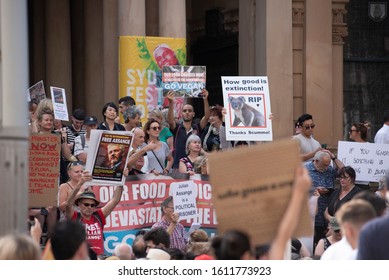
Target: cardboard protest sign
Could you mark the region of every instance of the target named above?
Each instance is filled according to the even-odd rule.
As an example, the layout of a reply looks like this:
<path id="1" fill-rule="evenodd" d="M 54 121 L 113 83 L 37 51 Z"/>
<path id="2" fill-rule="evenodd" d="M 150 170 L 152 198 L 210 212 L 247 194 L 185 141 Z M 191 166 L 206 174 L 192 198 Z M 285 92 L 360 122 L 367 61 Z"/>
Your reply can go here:
<path id="1" fill-rule="evenodd" d="M 128 156 L 133 137 L 131 132 L 108 131 L 98 130 L 92 130 L 88 151 L 86 164 L 86 168 L 92 175 L 92 181 L 85 184 L 115 185 L 124 185 L 125 177 L 123 176 L 125 167 L 127 166 Z"/>
<path id="2" fill-rule="evenodd" d="M 170 190 L 173 198 L 174 212 L 180 214 L 180 220 L 185 218 L 187 219 L 192 218 L 196 218 L 198 214 L 197 211 L 196 201 L 197 193 L 197 187 L 193 181 L 185 181 L 181 182 L 173 183 L 170 186 Z"/>
<path id="3" fill-rule="evenodd" d="M 66 98 L 65 89 L 56 87 L 50 87 L 51 95 L 53 103 L 54 113 L 55 119 L 58 120 L 69 121 L 68 111 L 67 106 Z"/>
<path id="4" fill-rule="evenodd" d="M 201 97 L 202 90 L 206 88 L 206 66 L 163 66 L 162 76 L 163 94 L 165 96 L 171 90 L 175 92 L 175 97 Z"/>
<path id="5" fill-rule="evenodd" d="M 221 153 L 213 153 L 209 155 L 209 161 L 211 173 L 211 184 L 213 188 L 213 200 L 218 220 L 218 232 L 222 233 L 231 229 L 237 229 L 248 233 L 254 245 L 269 243 L 273 239 L 290 200 L 296 167 L 302 164 L 297 143 L 288 139 L 274 143 L 262 144 L 231 150 Z M 312 235 L 312 223 L 308 209 L 308 192 L 307 199 L 300 217 L 294 217 L 300 221 L 294 236 L 303 236 Z"/>
<path id="6" fill-rule="evenodd" d="M 32 133 L 30 137 L 29 162 L 29 207 L 36 207 L 57 206 L 58 186 L 60 164 L 61 142 L 60 134 L 44 134 Z"/>
<path id="7" fill-rule="evenodd" d="M 225 123 L 226 131 L 226 139 L 230 141 L 232 140 L 243 141 L 273 141 L 272 123 L 269 117 L 271 112 L 270 99 L 267 77 L 261 76 L 243 76 L 229 77 L 223 76 L 222 82 L 224 106 L 226 109 Z"/>
<path id="8" fill-rule="evenodd" d="M 43 81 L 42 80 L 31 86 L 28 90 L 28 101 L 37 101 L 37 103 L 46 98 L 46 95 Z"/>
<path id="9" fill-rule="evenodd" d="M 360 181 L 364 181 L 377 182 L 385 175 L 389 168 L 389 148 L 387 144 L 363 143 L 356 142 L 338 141 L 338 151 L 337 155 L 338 159 L 342 161 L 346 166 L 348 165 L 354 168 L 356 172 L 356 180 Z"/>

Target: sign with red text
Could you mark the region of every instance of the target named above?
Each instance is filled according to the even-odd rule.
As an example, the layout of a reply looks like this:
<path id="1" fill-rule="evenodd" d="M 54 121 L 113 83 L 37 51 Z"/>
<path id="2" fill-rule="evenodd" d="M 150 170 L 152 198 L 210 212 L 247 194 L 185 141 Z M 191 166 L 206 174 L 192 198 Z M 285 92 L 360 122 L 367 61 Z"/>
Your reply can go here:
<path id="1" fill-rule="evenodd" d="M 60 134 L 44 134 L 32 133 L 30 137 L 29 160 L 29 207 L 36 207 L 57 206 L 58 187 L 59 179 L 61 145 Z"/>

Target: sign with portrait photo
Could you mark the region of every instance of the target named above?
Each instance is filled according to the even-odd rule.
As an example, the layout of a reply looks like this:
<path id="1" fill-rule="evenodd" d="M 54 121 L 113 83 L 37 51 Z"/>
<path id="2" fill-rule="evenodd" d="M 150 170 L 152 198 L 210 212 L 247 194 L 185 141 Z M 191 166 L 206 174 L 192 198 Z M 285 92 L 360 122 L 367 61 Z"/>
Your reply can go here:
<path id="1" fill-rule="evenodd" d="M 86 183 L 89 185 L 95 184 L 106 185 L 123 185 L 125 180 L 124 174 L 124 170 L 127 165 L 128 156 L 133 138 L 133 134 L 129 132 L 107 131 L 99 130 L 92 130 L 90 139 L 86 164 L 86 169 L 92 174 L 92 181 Z"/>

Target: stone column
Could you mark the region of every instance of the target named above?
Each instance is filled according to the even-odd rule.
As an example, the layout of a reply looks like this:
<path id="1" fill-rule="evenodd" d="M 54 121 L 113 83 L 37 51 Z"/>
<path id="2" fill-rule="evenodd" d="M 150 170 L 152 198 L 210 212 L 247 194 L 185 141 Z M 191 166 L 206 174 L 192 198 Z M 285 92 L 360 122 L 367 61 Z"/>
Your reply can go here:
<path id="1" fill-rule="evenodd" d="M 66 98 L 68 107 L 69 115 L 71 115 L 72 111 L 72 67 L 70 29 L 70 22 L 69 5 L 68 1 L 56 0 L 46 1 L 46 74 L 45 87 L 49 90 L 49 86 L 54 86 L 64 88 L 66 92 Z M 49 91 L 46 95 L 51 98 Z"/>
<path id="2" fill-rule="evenodd" d="M 94 114 L 101 122 L 103 119 L 101 112 L 103 105 L 107 102 L 117 100 L 106 100 L 104 94 L 104 55 L 103 42 L 104 38 L 103 33 L 103 0 L 84 0 L 84 27 L 85 31 L 84 35 L 85 41 L 84 54 L 85 66 L 85 87 L 86 105 L 84 109 L 86 110 L 87 114 Z M 111 59 L 118 59 L 113 55 Z"/>
<path id="3" fill-rule="evenodd" d="M 28 204 L 28 136 L 29 134 L 27 125 L 28 115 L 26 97 L 26 92 L 29 85 L 28 72 L 28 54 L 27 1 L 23 0 L 2 0 L 0 3 L 0 55 L 0 168 L 0 176 L 1 180 L 0 187 L 0 211 L 2 214 L 0 221 L 0 235 L 16 231 L 21 232 L 26 232 L 26 223 Z"/>
<path id="4" fill-rule="evenodd" d="M 164 37 L 186 38 L 186 5 L 185 0 L 159 0 L 159 36 Z"/>
<path id="5" fill-rule="evenodd" d="M 345 6 L 350 0 L 337 0 L 332 2 L 332 34 L 333 64 L 332 71 L 333 87 L 332 91 L 333 107 L 333 138 L 331 141 L 331 145 L 337 146 L 337 142 L 343 139 L 344 132 L 343 131 L 344 122 L 343 117 L 343 53 L 344 38 L 348 35 L 346 23 L 344 21 L 344 16 L 347 12 Z"/>
<path id="6" fill-rule="evenodd" d="M 332 62 L 333 58 L 332 45 L 332 5 L 331 1 L 325 0 L 318 0 L 314 1 L 305 1 L 305 15 L 306 33 L 305 37 L 306 61 L 305 65 L 306 69 L 306 113 L 311 113 L 317 126 L 315 129 L 315 138 L 321 143 L 326 143 L 332 146 L 334 113 L 333 100 L 333 86 L 332 73 L 333 67 Z"/>
<path id="7" fill-rule="evenodd" d="M 240 75 L 251 75 L 268 76 L 269 87 L 272 111 L 275 115 L 273 122 L 273 131 L 274 139 L 291 136 L 291 121 L 293 118 L 293 70 L 292 65 L 293 61 L 292 44 L 292 0 L 258 0 L 254 1 L 248 0 L 240 2 L 239 7 L 239 37 L 239 62 L 240 60 L 239 71 Z"/>
<path id="8" fill-rule="evenodd" d="M 129 35 L 146 36 L 146 7 L 145 0 L 118 0 L 119 18 L 119 36 L 131 36 Z"/>
<path id="9" fill-rule="evenodd" d="M 119 12 L 117 0 L 103 0 L 103 48 L 104 52 L 103 53 L 103 74 L 104 78 L 103 83 L 103 88 L 104 100 L 109 101 L 117 102 L 119 94 L 118 89 L 118 47 L 118 29 L 119 25 L 117 20 Z"/>

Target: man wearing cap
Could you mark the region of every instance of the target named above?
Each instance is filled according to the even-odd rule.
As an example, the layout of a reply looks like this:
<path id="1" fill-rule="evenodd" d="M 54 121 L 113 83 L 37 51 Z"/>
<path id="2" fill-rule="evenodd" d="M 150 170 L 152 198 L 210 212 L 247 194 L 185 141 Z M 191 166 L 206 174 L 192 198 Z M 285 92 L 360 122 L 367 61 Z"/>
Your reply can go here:
<path id="1" fill-rule="evenodd" d="M 91 191 L 86 191 L 82 193 L 76 198 L 77 194 L 84 183 L 91 180 L 92 176 L 88 171 L 84 171 L 80 181 L 72 191 L 69 196 L 67 201 L 66 212 L 67 218 L 71 220 L 78 220 L 85 225 L 86 230 L 87 240 L 92 250 L 96 252 L 97 255 L 104 255 L 104 239 L 103 234 L 104 226 L 106 223 L 106 218 L 113 210 L 120 201 L 123 190 L 123 186 L 117 186 L 114 191 L 112 199 L 105 204 L 102 208 L 96 208 L 100 202 L 96 199 L 95 194 Z M 79 211 L 75 211 L 73 204 L 79 207 Z"/>
<path id="2" fill-rule="evenodd" d="M 70 149 L 73 153 L 74 149 L 74 144 L 75 138 L 81 134 L 85 134 L 86 130 L 83 126 L 85 118 L 85 113 L 81 108 L 80 110 L 79 108 L 74 110 L 72 115 L 71 118 L 71 125 L 70 125 L 66 127 L 67 135 L 67 141 Z"/>
<path id="3" fill-rule="evenodd" d="M 78 160 L 83 162 L 85 165 L 87 156 L 89 145 L 91 130 L 93 129 L 97 129 L 98 121 L 96 117 L 94 116 L 87 116 L 84 121 L 84 125 L 86 128 L 86 132 L 85 134 L 81 134 L 76 137 L 74 142 L 75 144 L 74 150 L 74 154 L 78 159 Z"/>

